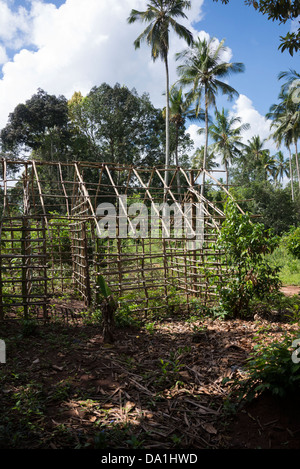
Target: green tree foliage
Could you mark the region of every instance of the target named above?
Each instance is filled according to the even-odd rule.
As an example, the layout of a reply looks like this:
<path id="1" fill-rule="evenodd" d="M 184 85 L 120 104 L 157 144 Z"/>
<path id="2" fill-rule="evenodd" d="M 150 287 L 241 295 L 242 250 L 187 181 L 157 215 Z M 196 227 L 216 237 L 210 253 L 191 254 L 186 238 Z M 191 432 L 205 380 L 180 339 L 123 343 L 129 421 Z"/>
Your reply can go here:
<path id="1" fill-rule="evenodd" d="M 189 106 L 184 96 L 182 88 L 177 88 L 175 85 L 171 88 L 169 100 L 170 105 L 169 110 L 169 118 L 170 122 L 173 127 L 175 135 L 175 164 L 179 167 L 179 154 L 178 156 L 179 140 L 180 130 L 184 127 L 189 111 Z M 166 107 L 163 111 L 164 118 L 166 118 Z"/>
<path id="2" fill-rule="evenodd" d="M 270 181 L 265 181 L 262 179 L 248 183 L 244 180 L 244 184 L 239 184 L 232 190 L 232 194 L 239 200 L 246 200 L 241 203 L 242 208 L 258 216 L 261 224 L 262 222 L 267 229 L 272 229 L 278 236 L 289 230 L 289 226 L 300 223 L 300 217 L 299 202 L 297 198 L 294 202 L 291 198 L 290 186 L 280 187 L 275 185 Z M 237 178 L 235 182 L 237 185 Z"/>
<path id="3" fill-rule="evenodd" d="M 7 125 L 2 129 L 0 134 L 3 151 L 11 151 L 18 154 L 23 149 L 28 150 L 33 150 L 46 159 L 53 159 L 56 153 L 61 155 L 60 149 L 65 151 L 69 140 L 68 117 L 68 110 L 67 101 L 64 96 L 57 97 L 49 94 L 41 89 L 23 104 L 19 104 L 9 116 Z"/>
<path id="4" fill-rule="evenodd" d="M 148 160 L 152 158 L 146 152 L 147 149 L 151 150 L 154 161 L 160 158 L 159 149 L 161 149 L 159 139 L 155 140 L 155 145 L 149 145 L 148 136 L 153 136 L 153 132 L 158 130 L 157 125 L 160 119 L 160 112 L 151 105 L 150 101 L 146 95 L 139 99 L 135 91 L 130 92 L 127 87 L 116 85 L 113 88 L 106 84 L 100 86 L 92 89 L 88 96 L 88 101 L 90 116 L 95 126 L 94 136 L 99 145 L 102 157 L 107 156 L 108 160 L 115 163 L 133 163 L 141 162 L 146 156 Z"/>
<path id="5" fill-rule="evenodd" d="M 179 167 L 181 163 L 179 155 L 182 139 L 182 134 L 185 133 L 185 127 L 186 119 L 188 118 L 193 120 L 195 118 L 194 111 L 190 109 L 190 102 L 186 99 L 182 89 L 174 85 L 171 87 L 169 99 L 169 104 L 170 106 L 169 110 L 170 130 L 170 153 L 172 154 L 174 149 L 174 164 Z M 177 176 L 177 180 L 178 194 L 181 194 L 180 181 L 180 176 L 178 172 Z M 163 113 L 165 120 L 167 112 L 165 107 Z M 185 136 L 186 143 L 188 146 L 188 135 Z"/>
<path id="6" fill-rule="evenodd" d="M 82 96 L 80 92 L 75 93 L 68 103 L 69 107 L 69 114 L 73 129 L 72 146 L 76 155 L 82 159 L 124 164 L 142 164 L 150 166 L 164 164 L 165 134 L 165 124 L 162 110 L 154 107 L 149 98 L 148 94 L 138 95 L 135 89 L 131 90 L 116 83 L 113 87 L 104 83 L 98 87 L 94 87 L 86 97 Z M 173 153 L 176 147 L 182 155 L 190 147 L 191 143 L 190 137 L 185 134 L 185 128 L 181 126 L 178 133 L 171 131 L 170 148 Z"/>
<path id="7" fill-rule="evenodd" d="M 29 154 L 31 158 L 48 162 L 67 161 L 71 156 L 70 140 L 71 136 L 69 123 L 67 99 L 63 96 L 59 96 L 51 95 L 42 89 L 38 89 L 37 93 L 24 103 L 20 103 L 9 116 L 7 125 L 2 129 L 0 134 L 2 150 L 2 156 L 11 159 L 16 159 L 27 158 Z M 51 165 L 44 165 L 40 172 L 40 177 L 43 177 L 47 183 L 51 188 L 51 182 L 57 181 L 57 175 Z M 60 202 L 54 198 L 48 198 L 49 210 L 57 210 Z M 17 164 L 12 170 L 18 171 Z"/>
<path id="8" fill-rule="evenodd" d="M 80 92 L 75 92 L 69 102 L 63 96 L 55 97 L 41 90 L 24 104 L 19 104 L 10 115 L 7 125 L 1 130 L 2 155 L 11 158 L 16 154 L 19 158 L 23 149 L 31 158 L 49 161 L 65 161 L 69 160 L 86 161 L 99 161 L 124 164 L 144 164 L 150 166 L 164 164 L 165 141 L 165 122 L 162 110 L 154 107 L 146 93 L 139 96 L 135 90 L 130 90 L 125 86 L 121 86 L 117 83 L 113 86 L 104 83 L 97 87 L 93 87 L 85 98 Z M 179 129 L 171 127 L 170 140 L 170 148 L 172 153 L 176 152 L 183 158 L 192 145 L 190 137 L 185 131 L 184 125 L 180 125 Z"/>
<path id="9" fill-rule="evenodd" d="M 83 98 L 79 93 L 75 94 L 69 102 L 70 117 L 74 130 L 73 144 L 81 149 L 87 160 L 95 160 L 114 163 L 141 164 L 159 164 L 162 160 L 163 147 L 162 140 L 164 123 L 161 110 L 154 108 L 146 94 L 139 97 L 135 90 L 130 90 L 125 86 L 116 85 L 112 87 L 104 83 L 98 87 L 94 87 L 87 96 Z"/>

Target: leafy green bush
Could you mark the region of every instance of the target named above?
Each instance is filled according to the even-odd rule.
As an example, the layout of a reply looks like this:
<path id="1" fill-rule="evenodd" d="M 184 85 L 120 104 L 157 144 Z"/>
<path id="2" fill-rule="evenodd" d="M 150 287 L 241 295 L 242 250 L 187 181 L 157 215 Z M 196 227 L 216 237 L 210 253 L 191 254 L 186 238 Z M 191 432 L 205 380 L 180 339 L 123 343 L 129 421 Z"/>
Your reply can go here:
<path id="1" fill-rule="evenodd" d="M 295 227 L 291 228 L 288 234 L 284 237 L 284 241 L 289 253 L 296 257 L 298 259 L 300 259 L 300 227 L 294 228 Z"/>
<path id="2" fill-rule="evenodd" d="M 279 238 L 275 236 L 260 223 L 252 223 L 249 214 L 242 214 L 237 208 L 233 201 L 229 200 L 225 207 L 225 212 L 226 218 L 222 225 L 220 235 L 216 247 L 219 250 L 224 252 L 225 261 L 228 267 L 228 277 L 222 277 L 218 287 L 220 296 L 221 306 L 228 314 L 233 316 L 242 315 L 248 312 L 250 301 L 255 298 L 263 298 L 265 295 L 278 290 L 280 285 L 277 267 L 271 267 L 267 261 L 266 255 L 272 252 L 278 244 Z"/>
<path id="3" fill-rule="evenodd" d="M 287 335 L 280 341 L 275 341 L 268 345 L 259 344 L 255 346 L 254 351 L 250 356 L 246 363 L 245 370 L 246 374 L 246 378 L 236 382 L 235 385 L 239 390 L 240 399 L 245 397 L 250 400 L 266 391 L 270 392 L 274 396 L 284 397 L 300 389 L 300 363 L 294 363 L 292 356 L 293 351 L 291 348 L 296 337 L 291 338 Z"/>

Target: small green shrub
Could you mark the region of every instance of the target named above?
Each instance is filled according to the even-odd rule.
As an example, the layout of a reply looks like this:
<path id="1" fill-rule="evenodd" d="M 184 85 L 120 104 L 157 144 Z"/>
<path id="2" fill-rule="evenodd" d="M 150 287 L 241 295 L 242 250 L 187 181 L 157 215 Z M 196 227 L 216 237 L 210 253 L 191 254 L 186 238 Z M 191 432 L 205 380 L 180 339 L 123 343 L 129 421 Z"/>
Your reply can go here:
<path id="1" fill-rule="evenodd" d="M 116 326 L 120 328 L 133 327 L 137 327 L 139 326 L 139 322 L 136 318 L 132 316 L 132 311 L 131 313 L 130 309 L 122 308 L 116 312 L 115 318 L 115 322 Z"/>
<path id="2" fill-rule="evenodd" d="M 268 345 L 258 344 L 248 359 L 245 366 L 246 377 L 238 381 L 234 384 L 234 388 L 239 391 L 238 394 L 240 398 L 245 398 L 250 400 L 266 391 L 275 396 L 283 397 L 300 390 L 300 363 L 295 363 L 292 358 L 293 350 L 292 346 L 296 337 L 291 337 L 287 335 L 280 341 L 275 341 Z"/>
<path id="3" fill-rule="evenodd" d="M 294 226 L 285 237 L 284 235 L 284 242 L 290 254 L 291 254 L 298 259 L 300 259 L 300 227 L 295 228 Z"/>
<path id="4" fill-rule="evenodd" d="M 27 337 L 32 336 L 37 334 L 38 328 L 38 322 L 32 319 L 23 319 L 21 323 L 22 328 L 22 332 L 21 333 L 23 337 Z"/>
<path id="5" fill-rule="evenodd" d="M 218 289 L 222 309 L 229 315 L 235 316 L 243 315 L 249 311 L 249 305 L 251 300 L 255 298 L 264 298 L 264 296 L 279 290 L 281 284 L 278 274 L 279 269 L 276 267 L 271 267 L 265 255 L 272 253 L 278 244 L 279 238 L 275 236 L 260 223 L 252 223 L 249 214 L 243 214 L 239 212 L 235 204 L 229 199 L 225 207 L 225 212 L 226 218 L 222 225 L 220 235 L 216 245 L 216 249 L 224 252 L 224 259 L 228 267 L 228 277 L 220 277 Z"/>

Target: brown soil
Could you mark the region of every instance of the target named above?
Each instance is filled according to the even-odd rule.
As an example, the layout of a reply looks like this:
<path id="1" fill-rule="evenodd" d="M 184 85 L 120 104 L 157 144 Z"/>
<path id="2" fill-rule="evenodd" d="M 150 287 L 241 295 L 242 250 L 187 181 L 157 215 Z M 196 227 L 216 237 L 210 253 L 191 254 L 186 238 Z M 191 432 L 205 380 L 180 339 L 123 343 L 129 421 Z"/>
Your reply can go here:
<path id="1" fill-rule="evenodd" d="M 289 399 L 280 399 L 268 394 L 258 398 L 238 413 L 231 426 L 229 431 L 230 441 L 230 448 L 235 449 L 300 449 L 300 410 L 297 396 L 290 397 Z"/>
<path id="2" fill-rule="evenodd" d="M 274 340 L 298 328 L 281 321 L 258 317 L 250 321 L 201 319 L 191 322 L 181 317 L 174 317 L 154 322 L 149 328 L 121 328 L 117 330 L 114 344 L 104 344 L 100 328 L 79 322 L 64 324 L 42 325 L 25 336 L 20 324 L 15 321 L 7 321 L 1 325 L 1 336 L 7 343 L 7 363 L 0 365 L 0 448 L 44 448 L 48 449 L 77 448 L 99 449 L 103 448 L 188 449 L 250 449 L 300 448 L 300 402 L 292 397 L 284 401 L 267 394 L 244 406 L 236 413 L 224 415 L 224 403 L 230 392 L 229 386 L 224 383 L 224 378 L 237 378 L 243 374 L 243 366 L 257 339 Z"/>
<path id="3" fill-rule="evenodd" d="M 286 295 L 292 297 L 290 296 L 298 295 L 300 292 L 300 286 L 289 285 L 287 286 L 283 286 L 281 289 L 282 293 L 284 293 Z"/>

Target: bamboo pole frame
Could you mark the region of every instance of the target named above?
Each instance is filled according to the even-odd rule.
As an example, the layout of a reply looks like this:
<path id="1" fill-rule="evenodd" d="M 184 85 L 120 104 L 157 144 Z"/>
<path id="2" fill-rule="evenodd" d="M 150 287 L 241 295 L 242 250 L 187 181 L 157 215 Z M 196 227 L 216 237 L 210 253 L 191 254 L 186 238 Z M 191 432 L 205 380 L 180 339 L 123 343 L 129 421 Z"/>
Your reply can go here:
<path id="1" fill-rule="evenodd" d="M 202 195 L 196 180 L 204 171 L 172 167 L 168 168 L 169 176 L 167 186 L 164 177 L 165 167 L 145 167 L 98 162 L 71 162 L 13 161 L 2 159 L 3 206 L 0 227 L 0 279 L 0 319 L 5 318 L 11 310 L 20 315 L 20 307 L 25 318 L 30 318 L 33 310 L 40 311 L 42 319 L 47 320 L 49 315 L 49 305 L 60 295 L 78 293 L 86 308 L 95 307 L 95 294 L 98 276 L 103 275 L 120 305 L 129 305 L 130 310 L 147 313 L 152 310 L 172 307 L 176 294 L 188 308 L 192 298 L 196 295 L 204 304 L 215 298 L 216 284 L 211 285 L 208 278 L 211 271 L 226 276 L 226 266 L 223 262 L 223 254 L 211 248 L 225 215 L 219 207 Z M 124 213 L 128 228 L 134 231 L 134 218 L 126 212 L 122 196 L 126 196 L 128 203 L 137 201 L 144 203 L 148 211 L 155 215 L 159 223 L 159 233 L 164 232 L 166 236 L 157 236 L 150 225 L 146 238 L 123 237 L 120 228 L 120 212 L 117 216 L 115 239 L 102 239 L 99 235 L 97 208 L 99 203 L 108 201 Z M 195 211 L 197 202 L 203 203 L 203 241 L 201 247 L 191 250 L 188 244 L 189 240 L 185 234 L 175 232 L 175 215 L 171 215 L 169 221 L 159 207 L 162 203 L 169 201 L 176 205 L 182 220 L 190 230 L 195 230 Z M 224 199 L 232 196 L 214 175 L 204 172 L 211 183 L 224 193 Z M 183 209 L 186 202 L 190 202 L 193 215 L 191 221 Z M 179 194 L 177 177 L 181 177 Z M 12 171 L 17 165 L 18 173 Z"/>

